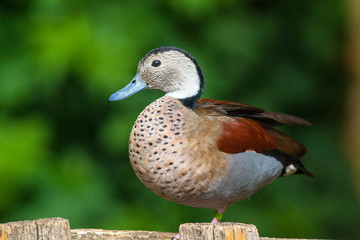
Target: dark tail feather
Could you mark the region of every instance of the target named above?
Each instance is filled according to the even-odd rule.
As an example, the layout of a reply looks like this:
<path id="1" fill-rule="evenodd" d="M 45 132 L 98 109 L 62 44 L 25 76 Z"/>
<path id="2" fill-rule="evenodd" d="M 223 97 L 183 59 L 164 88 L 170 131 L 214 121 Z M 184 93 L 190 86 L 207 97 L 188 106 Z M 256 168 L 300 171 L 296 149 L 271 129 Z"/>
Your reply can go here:
<path id="1" fill-rule="evenodd" d="M 299 162 L 294 163 L 295 166 L 298 170 L 294 173 L 297 174 L 304 174 L 310 177 L 314 177 L 314 175 L 308 171 L 302 163 L 303 162 L 297 161 Z"/>

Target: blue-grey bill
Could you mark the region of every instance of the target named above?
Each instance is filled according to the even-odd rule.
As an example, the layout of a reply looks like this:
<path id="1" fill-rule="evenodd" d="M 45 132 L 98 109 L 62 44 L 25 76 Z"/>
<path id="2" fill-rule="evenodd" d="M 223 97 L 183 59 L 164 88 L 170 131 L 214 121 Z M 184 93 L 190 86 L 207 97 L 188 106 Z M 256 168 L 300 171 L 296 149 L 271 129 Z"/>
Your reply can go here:
<path id="1" fill-rule="evenodd" d="M 112 94 L 109 98 L 109 100 L 110 102 L 117 101 L 125 99 L 138 92 L 147 88 L 148 88 L 148 86 L 142 79 L 139 73 L 137 73 L 135 77 L 132 79 L 130 83 L 123 88 Z"/>

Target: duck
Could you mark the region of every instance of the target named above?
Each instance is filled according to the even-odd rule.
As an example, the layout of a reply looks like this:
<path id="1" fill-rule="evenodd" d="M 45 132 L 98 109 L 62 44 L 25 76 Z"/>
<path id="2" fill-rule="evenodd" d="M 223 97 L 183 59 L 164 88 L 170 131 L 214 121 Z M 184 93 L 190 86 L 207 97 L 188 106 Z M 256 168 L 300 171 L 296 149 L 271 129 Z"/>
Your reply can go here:
<path id="1" fill-rule="evenodd" d="M 225 211 L 229 206 L 240 200 L 248 198 L 263 187 L 279 177 L 297 174 L 313 176 L 301 162 L 302 157 L 307 153 L 307 147 L 275 128 L 284 125 L 307 126 L 312 124 L 308 121 L 298 117 L 282 113 L 272 112 L 238 102 L 207 99 L 200 99 L 204 88 L 205 82 L 202 70 L 194 57 L 184 50 L 176 47 L 168 46 L 153 49 L 144 56 L 138 64 L 136 76 L 126 86 L 109 96 L 109 102 L 123 100 L 142 90 L 149 89 L 157 89 L 163 91 L 165 95 L 148 105 L 140 114 L 134 124 L 129 139 L 129 159 L 135 173 L 141 182 L 154 193 L 161 197 L 174 202 L 192 207 L 215 209 L 214 217 L 211 223 L 216 223 L 220 222 Z"/>

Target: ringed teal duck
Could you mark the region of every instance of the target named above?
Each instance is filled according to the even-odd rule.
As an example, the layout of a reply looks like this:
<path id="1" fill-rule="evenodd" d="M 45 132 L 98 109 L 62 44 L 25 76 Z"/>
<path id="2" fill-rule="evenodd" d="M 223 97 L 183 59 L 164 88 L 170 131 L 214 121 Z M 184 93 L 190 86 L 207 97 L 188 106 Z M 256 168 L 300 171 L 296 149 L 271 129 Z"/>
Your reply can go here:
<path id="1" fill-rule="evenodd" d="M 205 81 L 201 70 L 195 58 L 185 51 L 175 47 L 160 47 L 149 52 L 139 62 L 136 75 L 127 86 L 111 95 L 108 101 L 115 101 L 122 100 L 144 89 L 159 89 L 167 94 L 149 105 L 141 112 L 136 121 L 131 132 L 129 142 L 129 155 L 131 164 L 137 176 L 144 185 L 159 196 L 177 203 L 195 207 L 217 209 L 212 223 L 219 222 L 226 208 L 237 201 L 250 197 L 254 193 L 278 177 L 293 174 L 303 174 L 312 176 L 300 161 L 307 151 L 303 145 L 273 127 L 284 125 L 311 125 L 308 121 L 297 117 L 281 113 L 270 112 L 238 102 L 222 101 L 207 99 L 198 100 L 202 94 Z"/>

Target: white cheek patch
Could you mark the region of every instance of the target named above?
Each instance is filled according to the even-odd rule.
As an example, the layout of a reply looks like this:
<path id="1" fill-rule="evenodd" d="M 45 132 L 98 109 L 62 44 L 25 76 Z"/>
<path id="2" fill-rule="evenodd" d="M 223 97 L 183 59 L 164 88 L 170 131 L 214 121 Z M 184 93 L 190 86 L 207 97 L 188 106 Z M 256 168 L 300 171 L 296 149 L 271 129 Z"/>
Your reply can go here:
<path id="1" fill-rule="evenodd" d="M 195 65 L 186 65 L 186 67 L 184 67 L 179 75 L 180 78 L 178 84 L 174 84 L 174 90 L 170 92 L 169 92 L 165 95 L 170 96 L 179 99 L 183 99 L 187 98 L 192 97 L 198 94 L 200 90 L 200 79 L 197 71 Z"/>
<path id="2" fill-rule="evenodd" d="M 197 95 L 200 89 L 201 88 L 197 85 L 192 85 L 194 86 L 189 87 L 179 90 L 167 93 L 166 95 L 169 96 L 179 99 L 183 99 L 195 96 L 196 95 Z"/>

